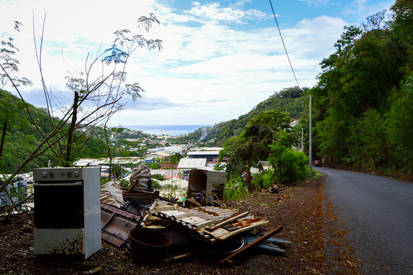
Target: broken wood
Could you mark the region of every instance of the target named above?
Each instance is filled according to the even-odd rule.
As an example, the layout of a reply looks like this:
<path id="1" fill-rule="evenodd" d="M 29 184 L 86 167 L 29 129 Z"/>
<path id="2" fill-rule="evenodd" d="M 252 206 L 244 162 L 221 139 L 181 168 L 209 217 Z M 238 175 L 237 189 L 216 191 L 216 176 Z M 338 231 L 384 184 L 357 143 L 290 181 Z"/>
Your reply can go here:
<path id="1" fill-rule="evenodd" d="M 150 217 L 150 213 L 155 209 L 158 204 L 158 200 L 155 200 L 152 205 L 143 219 L 141 223 L 141 225 L 145 225 L 146 220 Z"/>
<path id="2" fill-rule="evenodd" d="M 248 212 L 244 212 L 242 213 L 237 215 L 233 217 L 227 218 L 222 220 L 218 223 L 213 226 L 213 227 L 207 229 L 210 231 L 212 231 L 226 224 L 236 220 L 243 217 L 247 216 L 250 213 Z"/>
<path id="3" fill-rule="evenodd" d="M 198 207 L 200 207 L 203 205 L 199 203 L 199 202 L 192 198 L 187 198 L 187 202 L 192 203 L 190 204 L 194 205 Z"/>
<path id="4" fill-rule="evenodd" d="M 232 263 L 232 262 L 231 258 L 256 245 L 264 241 L 274 235 L 282 231 L 283 230 L 283 226 L 278 226 L 278 227 L 265 234 L 251 243 L 237 251 L 236 251 L 227 257 L 221 260 L 220 262 L 222 263 L 229 262 L 227 263 Z"/>

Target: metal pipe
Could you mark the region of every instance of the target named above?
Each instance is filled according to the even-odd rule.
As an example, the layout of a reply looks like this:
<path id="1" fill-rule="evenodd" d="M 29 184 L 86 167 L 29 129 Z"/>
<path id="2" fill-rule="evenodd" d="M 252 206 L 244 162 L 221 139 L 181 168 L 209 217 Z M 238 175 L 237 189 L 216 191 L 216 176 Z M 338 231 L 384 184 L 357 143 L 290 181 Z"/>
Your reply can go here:
<path id="1" fill-rule="evenodd" d="M 310 93 L 309 98 L 309 175 L 311 178 L 312 174 L 312 96 Z"/>

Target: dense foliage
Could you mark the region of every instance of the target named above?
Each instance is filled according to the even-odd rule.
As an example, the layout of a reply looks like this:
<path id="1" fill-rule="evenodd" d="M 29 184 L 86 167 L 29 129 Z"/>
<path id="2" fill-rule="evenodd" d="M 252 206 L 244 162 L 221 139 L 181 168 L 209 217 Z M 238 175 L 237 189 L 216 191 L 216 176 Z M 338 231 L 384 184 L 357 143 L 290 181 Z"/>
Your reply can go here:
<path id="1" fill-rule="evenodd" d="M 251 183 L 252 178 L 250 172 L 250 167 L 256 167 L 259 161 L 268 159 L 270 152 L 269 146 L 272 144 L 279 144 L 282 136 L 283 147 L 291 147 L 295 140 L 292 134 L 290 123 L 290 119 L 287 113 L 283 112 L 279 109 L 262 112 L 252 118 L 244 128 L 240 135 L 228 139 L 224 144 L 224 149 L 219 153 L 220 160 L 226 160 L 226 167 L 227 177 L 229 178 L 243 174 L 246 186 L 249 192 L 256 190 L 256 186 Z"/>
<path id="2" fill-rule="evenodd" d="M 346 27 L 345 31 L 335 45 L 336 51 L 321 62 L 322 72 L 319 76 L 319 83 L 310 91 L 314 97 L 315 136 L 315 149 L 318 156 L 326 159 L 331 165 L 352 166 L 375 171 L 385 171 L 389 174 L 400 172 L 406 175 L 413 175 L 413 109 L 413 1 L 401 0 L 396 2 L 392 8 L 393 13 L 391 22 L 384 22 L 384 12 L 378 13 L 368 18 L 366 23 L 359 27 L 354 26 Z"/>
<path id="3" fill-rule="evenodd" d="M 0 142 L 3 143 L 3 147 L 0 157 L 0 173 L 11 173 L 17 166 L 21 164 L 23 159 L 34 149 L 41 137 L 34 127 L 31 123 L 20 99 L 3 90 L 0 90 L 0 127 L 1 131 Z M 45 112 L 30 105 L 29 107 L 35 119 L 44 132 L 52 130 L 48 116 Z M 25 171 L 29 171 L 34 167 L 44 166 L 47 165 L 48 155 L 46 154 L 29 163 L 25 170 Z"/>

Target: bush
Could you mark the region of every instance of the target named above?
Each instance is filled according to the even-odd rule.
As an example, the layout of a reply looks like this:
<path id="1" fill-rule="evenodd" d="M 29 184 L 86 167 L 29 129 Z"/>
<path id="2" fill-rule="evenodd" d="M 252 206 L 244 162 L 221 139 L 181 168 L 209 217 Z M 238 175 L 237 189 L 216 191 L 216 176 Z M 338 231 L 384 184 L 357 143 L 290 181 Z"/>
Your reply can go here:
<path id="1" fill-rule="evenodd" d="M 308 159 L 306 155 L 302 152 L 293 150 L 277 144 L 272 144 L 274 145 L 270 145 L 271 153 L 269 159 L 274 169 L 275 178 L 279 184 L 292 184 L 298 181 L 303 180 L 308 176 L 308 171 L 307 167 Z"/>
<path id="2" fill-rule="evenodd" d="M 159 180 L 154 179 L 156 180 L 152 180 L 152 188 L 156 190 L 158 190 L 162 189 L 162 185 L 157 181 Z"/>
<path id="3" fill-rule="evenodd" d="M 244 198 L 248 195 L 244 181 L 239 177 L 232 177 L 231 179 L 226 181 L 225 190 L 225 199 L 228 200 L 238 200 Z"/>
<path id="4" fill-rule="evenodd" d="M 271 187 L 275 182 L 276 184 L 276 179 L 274 173 L 270 170 L 259 173 L 254 174 L 252 182 L 255 186 L 257 191 Z"/>
<path id="5" fill-rule="evenodd" d="M 155 179 L 161 181 L 167 180 L 166 179 L 163 175 L 159 174 L 152 174 L 151 177 L 153 179 Z"/>

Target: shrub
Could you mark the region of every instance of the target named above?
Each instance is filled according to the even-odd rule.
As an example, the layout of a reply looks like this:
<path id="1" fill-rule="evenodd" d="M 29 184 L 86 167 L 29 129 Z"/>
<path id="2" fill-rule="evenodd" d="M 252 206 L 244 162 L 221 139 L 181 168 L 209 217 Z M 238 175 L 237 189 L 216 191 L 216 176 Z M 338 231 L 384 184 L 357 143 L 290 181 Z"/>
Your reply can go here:
<path id="1" fill-rule="evenodd" d="M 308 159 L 303 152 L 293 150 L 277 144 L 272 144 L 274 145 L 270 145 L 271 153 L 269 159 L 274 169 L 274 174 L 276 179 L 278 183 L 285 184 L 292 184 L 297 181 L 304 180 L 308 175 L 307 167 Z"/>
<path id="2" fill-rule="evenodd" d="M 226 181 L 225 190 L 225 199 L 228 200 L 238 200 L 244 198 L 248 195 L 245 184 L 241 177 L 233 177 Z"/>
<path id="3" fill-rule="evenodd" d="M 156 180 L 152 180 L 152 188 L 156 190 L 158 190 L 162 189 L 162 185 Z"/>
<path id="4" fill-rule="evenodd" d="M 255 173 L 252 181 L 255 186 L 257 191 L 259 191 L 263 189 L 265 189 L 271 186 L 275 183 L 276 183 L 276 179 L 274 173 L 270 170 L 259 173 Z"/>
<path id="5" fill-rule="evenodd" d="M 154 179 L 161 181 L 164 181 L 166 179 L 163 175 L 159 174 L 153 174 L 152 173 L 151 178 Z"/>

